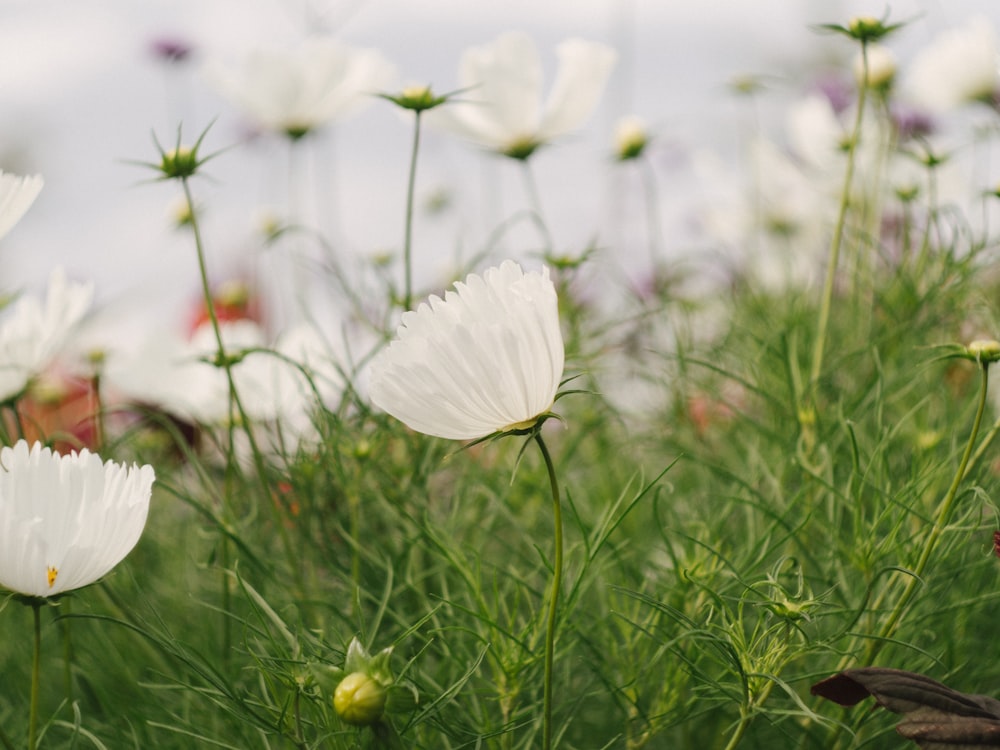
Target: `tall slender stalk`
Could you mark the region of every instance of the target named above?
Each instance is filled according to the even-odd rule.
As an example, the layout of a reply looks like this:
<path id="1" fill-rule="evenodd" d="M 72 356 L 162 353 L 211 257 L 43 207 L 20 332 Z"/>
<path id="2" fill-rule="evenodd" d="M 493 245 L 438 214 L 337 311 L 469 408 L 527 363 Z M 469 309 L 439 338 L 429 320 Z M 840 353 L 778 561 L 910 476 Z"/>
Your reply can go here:
<path id="1" fill-rule="evenodd" d="M 555 631 L 557 622 L 558 600 L 561 586 L 563 555 L 563 543 L 560 492 L 553 462 L 540 433 L 536 432 L 534 436 L 542 455 L 547 470 L 553 502 L 554 545 L 553 572 L 546 622 L 543 700 L 543 750 L 549 750 L 552 746 L 552 701 Z"/>
<path id="2" fill-rule="evenodd" d="M 663 259 L 663 253 L 661 248 L 663 235 L 661 225 L 655 169 L 651 161 L 642 154 L 637 161 L 637 165 L 640 175 L 644 196 L 647 229 L 651 267 L 655 268 L 656 264 Z"/>
<path id="3" fill-rule="evenodd" d="M 546 253 L 555 252 L 553 239 L 544 217 L 539 190 L 529 160 L 521 158 L 523 180 L 531 211 L 531 216 L 545 244 Z"/>
<path id="4" fill-rule="evenodd" d="M 871 664 L 875 657 L 886 644 L 896 628 L 909 602 L 913 595 L 940 537 L 948 523 L 961 483 L 965 476 L 980 428 L 987 401 L 989 362 L 984 361 L 980 364 L 982 372 L 981 388 L 977 410 L 972 429 L 957 470 L 947 493 L 940 505 L 930 532 L 915 566 L 908 577 L 907 583 L 878 637 L 869 641 L 869 645 L 862 663 L 866 665 Z"/>
<path id="5" fill-rule="evenodd" d="M 868 68 L 867 45 L 863 40 L 861 44 L 862 60 L 862 73 L 855 119 L 848 147 L 845 175 L 837 217 L 832 237 L 817 327 L 809 385 L 810 396 L 812 396 L 822 371 L 826 335 L 831 311 L 834 286 L 843 241 L 844 231 L 855 167 L 857 145 L 860 139 L 867 92 Z"/>
<path id="6" fill-rule="evenodd" d="M 41 600 L 33 599 L 31 605 L 33 612 L 33 648 L 32 673 L 30 695 L 28 750 L 37 750 L 37 728 L 39 693 L 41 641 L 40 610 L 42 604 Z"/>
<path id="7" fill-rule="evenodd" d="M 421 110 L 414 110 L 414 128 L 408 178 L 406 204 L 404 236 L 404 285 L 403 310 L 409 310 L 412 303 L 412 228 L 414 208 L 416 171 L 421 131 Z"/>
<path id="8" fill-rule="evenodd" d="M 203 242 L 201 237 L 199 223 L 193 201 L 188 178 L 183 176 L 180 180 L 190 209 L 192 231 L 194 238 L 203 295 L 206 303 L 209 320 L 213 330 L 217 347 L 219 364 L 226 374 L 229 388 L 230 403 L 235 408 L 248 441 L 259 480 L 266 496 L 270 499 L 271 495 L 267 471 L 262 454 L 253 433 L 253 426 L 242 403 L 233 374 L 233 362 L 226 352 L 209 282 Z M 294 564 L 294 549 L 283 521 L 273 503 L 267 502 L 268 507 L 272 508 L 275 526 L 282 543 L 294 577 L 301 588 L 301 570 L 299 565 Z M 235 451 L 230 440 L 230 452 Z M 232 420 L 230 415 L 230 430 Z"/>

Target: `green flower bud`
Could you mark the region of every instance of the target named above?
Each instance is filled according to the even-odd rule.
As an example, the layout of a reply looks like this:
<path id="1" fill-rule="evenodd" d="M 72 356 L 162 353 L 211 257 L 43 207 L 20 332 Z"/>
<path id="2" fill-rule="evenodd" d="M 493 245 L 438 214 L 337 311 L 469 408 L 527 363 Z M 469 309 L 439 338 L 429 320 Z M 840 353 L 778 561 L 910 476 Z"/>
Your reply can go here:
<path id="1" fill-rule="evenodd" d="M 1000 360 L 1000 342 L 991 339 L 989 340 L 976 340 L 967 345 L 966 349 L 969 357 L 978 362 L 995 362 Z"/>
<path id="2" fill-rule="evenodd" d="M 541 144 L 529 136 L 525 136 L 514 140 L 507 144 L 501 151 L 503 155 L 519 161 L 525 161 L 532 155 Z"/>
<path id="3" fill-rule="evenodd" d="M 181 146 L 162 153 L 159 167 L 166 178 L 184 178 L 194 175 L 199 164 L 195 150 L 189 147 Z"/>
<path id="4" fill-rule="evenodd" d="M 434 108 L 444 103 L 450 98 L 451 94 L 435 97 L 430 86 L 423 85 L 407 86 L 397 95 L 381 94 L 382 97 L 396 104 L 402 108 L 420 112 Z"/>
<path id="5" fill-rule="evenodd" d="M 649 135 L 645 121 L 632 115 L 621 119 L 616 126 L 615 133 L 615 148 L 617 160 L 624 161 L 638 158 L 642 154 L 649 142 Z"/>
<path id="6" fill-rule="evenodd" d="M 858 16 L 850 20 L 846 26 L 834 24 L 822 24 L 820 28 L 845 35 L 864 44 L 880 40 L 899 28 L 903 24 L 888 24 L 884 19 L 880 19 L 870 16 Z"/>
<path id="7" fill-rule="evenodd" d="M 387 690 L 373 678 L 362 672 L 353 672 L 345 677 L 337 686 L 334 692 L 333 701 L 334 710 L 343 721 L 349 724 L 359 726 L 369 726 L 380 720 L 383 715 L 387 699 Z"/>

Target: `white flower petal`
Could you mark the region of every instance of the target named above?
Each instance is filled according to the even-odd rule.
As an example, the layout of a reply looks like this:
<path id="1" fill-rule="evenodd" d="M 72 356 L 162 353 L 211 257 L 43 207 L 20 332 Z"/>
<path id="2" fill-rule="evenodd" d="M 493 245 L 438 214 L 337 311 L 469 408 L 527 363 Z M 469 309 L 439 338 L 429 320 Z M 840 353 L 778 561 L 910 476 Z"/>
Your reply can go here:
<path id="1" fill-rule="evenodd" d="M 539 417 L 551 408 L 562 376 L 565 358 L 555 290 L 546 270 L 527 274 L 511 260 L 478 276 L 473 274 L 445 294 L 445 298 L 432 297 L 413 311 L 404 314 L 397 339 L 372 362 L 371 401 L 418 432 L 452 439 L 475 439 Z"/>
<path id="2" fill-rule="evenodd" d="M 37 443 L 30 447 L 23 439 L 13 446 L 0 449 L 0 585 L 24 595 L 47 597 L 85 586 L 103 577 L 129 553 L 138 541 L 145 525 L 155 472 L 151 466 L 123 466 L 112 462 L 102 463 L 100 457 L 87 451 L 61 456 Z"/>
<path id="3" fill-rule="evenodd" d="M 4 236 L 17 222 L 33 203 L 43 186 L 43 180 L 39 175 L 29 176 L 18 176 L 0 171 L 0 237 Z"/>
<path id="4" fill-rule="evenodd" d="M 983 16 L 972 18 L 966 26 L 943 32 L 918 54 L 911 67 L 907 87 L 916 102 L 933 110 L 944 110 L 977 100 L 991 97 L 996 94 L 1000 79 L 997 36 L 992 23 Z"/>
<path id="5" fill-rule="evenodd" d="M 26 387 L 31 378 L 39 374 L 62 349 L 89 308 L 93 298 L 93 284 L 70 282 L 62 268 L 56 268 L 50 276 L 49 286 L 44 303 L 34 296 L 28 295 L 21 297 L 6 310 L 0 323 L 0 403 L 16 396 Z"/>
<path id="6" fill-rule="evenodd" d="M 605 45 L 581 40 L 568 40 L 558 47 L 559 70 L 543 114 L 542 107 L 542 65 L 535 42 L 524 32 L 510 32 L 500 36 L 491 43 L 466 50 L 460 64 L 459 79 L 462 92 L 446 106 L 428 111 L 428 123 L 454 132 L 493 150 L 505 152 L 518 146 L 540 145 L 579 126 L 594 108 L 605 86 L 616 56 L 615 52 Z"/>
<path id="7" fill-rule="evenodd" d="M 571 39 L 561 43 L 558 48 L 559 66 L 557 76 L 547 102 L 538 133 L 538 140 L 547 141 L 570 132 L 580 127 L 593 111 L 602 95 L 617 58 L 616 51 L 606 45 L 581 39 Z"/>
<path id="8" fill-rule="evenodd" d="M 355 112 L 370 101 L 372 95 L 387 85 L 393 76 L 393 67 L 377 51 L 353 48 L 325 38 L 310 38 L 293 50 L 257 50 L 249 54 L 242 69 L 230 69 L 217 63 L 208 64 L 206 75 L 219 91 L 263 128 L 277 132 L 308 131 Z"/>

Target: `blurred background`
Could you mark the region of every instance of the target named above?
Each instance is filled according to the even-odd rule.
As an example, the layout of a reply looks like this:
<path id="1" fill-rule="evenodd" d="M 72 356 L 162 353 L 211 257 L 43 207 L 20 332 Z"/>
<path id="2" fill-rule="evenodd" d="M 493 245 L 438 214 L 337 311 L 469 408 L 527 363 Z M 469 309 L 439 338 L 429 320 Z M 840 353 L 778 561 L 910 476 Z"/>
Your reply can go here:
<path id="1" fill-rule="evenodd" d="M 848 71 L 856 47 L 843 37 L 816 32 L 819 23 L 842 23 L 860 13 L 910 22 L 889 44 L 903 62 L 936 34 L 981 13 L 1000 26 L 1000 6 L 993 0 L 899 0 L 895 3 L 818 0 L 560 0 L 489 3 L 460 0 L 120 0 L 3 0 L 0 17 L 0 169 L 21 174 L 42 174 L 46 185 L 32 209 L 0 244 L 3 290 L 42 288 L 53 265 L 62 264 L 74 278 L 95 280 L 99 303 L 125 327 L 180 321 L 198 293 L 197 268 L 190 234 L 175 227 L 180 187 L 152 181 L 156 174 L 134 162 L 158 161 L 153 134 L 167 147 L 175 142 L 179 125 L 188 143 L 211 123 L 202 153 L 225 149 L 194 183 L 213 277 L 219 281 L 254 268 L 264 252 L 262 221 L 284 210 L 290 190 L 289 141 L 253 131 L 246 119 L 210 86 L 202 72 L 211 61 L 237 67 L 254 48 L 289 46 L 313 33 L 330 34 L 354 46 L 376 48 L 397 67 L 397 85 L 431 84 L 437 93 L 455 89 L 461 51 L 512 29 L 526 30 L 538 41 L 550 83 L 556 43 L 572 35 L 607 42 L 619 51 L 618 65 L 599 108 L 583 131 L 538 153 L 531 161 L 558 253 L 577 254 L 592 243 L 611 253 L 627 274 L 641 274 L 649 253 L 629 243 L 639 193 L 636 181 L 612 157 L 614 124 L 623 114 L 641 115 L 656 136 L 655 163 L 665 262 L 699 248 L 693 219 L 699 197 L 692 168 L 694 154 L 709 151 L 736 170 L 750 133 L 778 129 L 783 107 L 833 70 Z M 363 112 L 301 141 L 297 176 L 302 220 L 320 229 L 346 264 L 401 250 L 411 125 L 390 103 L 375 99 Z M 420 290 L 440 290 L 502 220 L 525 204 L 517 166 L 451 136 L 427 131 L 420 158 L 414 248 Z M 754 79 L 761 91 L 752 99 L 734 94 L 734 83 Z M 163 52 L 175 45 L 190 52 L 177 61 Z M 508 254 L 525 256 L 512 241 Z"/>

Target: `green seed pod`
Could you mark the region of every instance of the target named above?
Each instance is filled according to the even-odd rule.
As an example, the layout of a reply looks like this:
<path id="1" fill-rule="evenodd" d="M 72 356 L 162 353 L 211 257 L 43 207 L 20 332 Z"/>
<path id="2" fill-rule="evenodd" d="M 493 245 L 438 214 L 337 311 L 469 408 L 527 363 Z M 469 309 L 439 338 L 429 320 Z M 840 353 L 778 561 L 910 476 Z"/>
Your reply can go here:
<path id="1" fill-rule="evenodd" d="M 346 676 L 335 689 L 333 699 L 333 707 L 340 718 L 347 723 L 358 726 L 368 726 L 377 722 L 383 715 L 387 698 L 387 690 L 370 676 L 362 672 L 355 672 Z"/>

